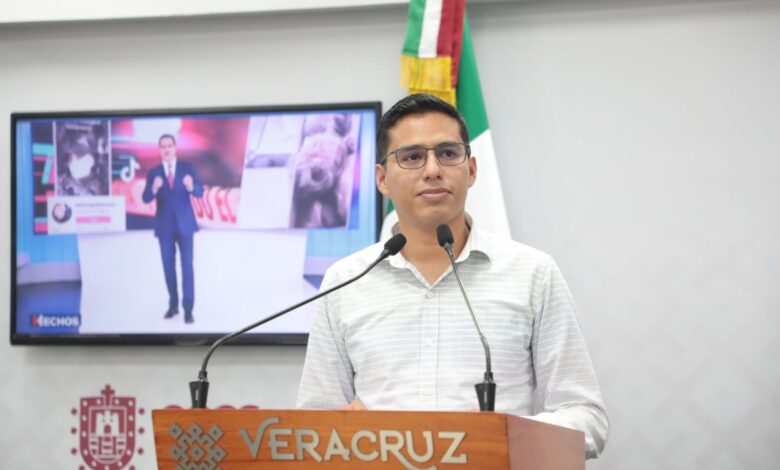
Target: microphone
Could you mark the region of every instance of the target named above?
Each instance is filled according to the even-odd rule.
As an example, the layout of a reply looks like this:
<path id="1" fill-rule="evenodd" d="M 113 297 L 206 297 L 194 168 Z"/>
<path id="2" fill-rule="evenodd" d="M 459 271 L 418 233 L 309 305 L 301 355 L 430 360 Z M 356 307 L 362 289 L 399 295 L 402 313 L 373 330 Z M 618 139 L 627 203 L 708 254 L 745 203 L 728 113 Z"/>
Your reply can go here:
<path id="1" fill-rule="evenodd" d="M 477 318 L 474 313 L 467 295 L 460 278 L 455 261 L 452 249 L 452 245 L 454 241 L 452 232 L 447 224 L 440 224 L 436 230 L 439 245 L 443 247 L 447 253 L 460 290 L 484 348 L 486 361 L 486 370 L 484 374 L 484 379 L 482 383 L 475 384 L 479 405 L 481 411 L 494 411 L 496 387 L 492 374 L 490 349 Z"/>
<path id="2" fill-rule="evenodd" d="M 210 348 L 204 358 L 198 375 L 198 379 L 189 383 L 192 403 L 192 408 L 201 409 L 206 407 L 209 384 L 207 377 L 207 367 L 210 357 L 218 347 L 249 331 L 311 302 L 346 286 L 363 277 L 384 259 L 400 252 L 406 243 L 406 237 L 399 233 L 390 238 L 385 244 L 381 254 L 366 269 L 356 276 L 348 280 L 315 295 L 288 308 L 249 325 L 235 332 L 219 338 Z"/>

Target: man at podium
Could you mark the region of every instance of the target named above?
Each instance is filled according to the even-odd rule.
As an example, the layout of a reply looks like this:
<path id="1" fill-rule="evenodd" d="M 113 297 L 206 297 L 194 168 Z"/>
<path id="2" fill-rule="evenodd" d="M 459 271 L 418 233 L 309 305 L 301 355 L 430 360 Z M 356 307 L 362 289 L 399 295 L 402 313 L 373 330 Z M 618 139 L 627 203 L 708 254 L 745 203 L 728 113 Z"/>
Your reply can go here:
<path id="1" fill-rule="evenodd" d="M 603 449 L 608 435 L 609 423 L 598 383 L 582 333 L 573 298 L 559 269 L 550 256 L 528 246 L 480 231 L 478 215 L 465 212 L 466 197 L 477 176 L 477 157 L 470 154 L 468 129 L 463 118 L 453 106 L 433 96 L 420 94 L 404 97 L 382 116 L 378 127 L 376 181 L 379 191 L 393 201 L 399 220 L 392 231 L 404 233 L 407 243 L 399 254 L 383 261 L 365 278 L 318 301 L 298 397 L 298 407 L 312 409 L 426 410 L 463 411 L 479 409 L 473 384 L 482 381 L 486 355 L 455 279 L 449 259 L 437 240 L 436 227 L 447 223 L 454 234 L 453 252 L 462 281 L 491 350 L 494 377 L 497 387 L 495 410 L 584 431 L 587 457 L 596 457 Z M 337 262 L 325 273 L 322 290 L 361 273 L 380 253 L 383 244 L 376 244 Z"/>

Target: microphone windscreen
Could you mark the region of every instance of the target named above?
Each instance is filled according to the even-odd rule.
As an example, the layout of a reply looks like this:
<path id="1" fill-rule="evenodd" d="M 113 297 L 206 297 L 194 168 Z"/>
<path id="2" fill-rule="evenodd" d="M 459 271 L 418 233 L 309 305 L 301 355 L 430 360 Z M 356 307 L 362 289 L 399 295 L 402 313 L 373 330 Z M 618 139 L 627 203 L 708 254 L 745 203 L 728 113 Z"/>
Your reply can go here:
<path id="1" fill-rule="evenodd" d="M 454 242 L 453 235 L 450 228 L 447 224 L 441 224 L 436 228 L 437 237 L 439 245 L 443 247 L 447 244 L 452 245 Z"/>
<path id="2" fill-rule="evenodd" d="M 406 238 L 403 234 L 399 233 L 392 237 L 385 243 L 384 248 L 388 252 L 390 256 L 397 254 L 405 246 L 406 242 Z"/>

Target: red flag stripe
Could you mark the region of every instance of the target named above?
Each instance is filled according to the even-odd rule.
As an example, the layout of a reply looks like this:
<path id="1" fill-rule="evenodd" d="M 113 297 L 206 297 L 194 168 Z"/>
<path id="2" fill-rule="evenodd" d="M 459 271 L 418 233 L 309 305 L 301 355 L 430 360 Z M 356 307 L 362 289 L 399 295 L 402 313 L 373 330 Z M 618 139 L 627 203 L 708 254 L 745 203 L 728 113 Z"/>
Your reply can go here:
<path id="1" fill-rule="evenodd" d="M 439 32 L 437 46 L 437 57 L 443 57 L 448 56 L 452 58 L 451 79 L 453 88 L 456 87 L 458 74 L 462 41 L 463 23 L 465 11 L 465 0 L 443 0 Z"/>
<path id="2" fill-rule="evenodd" d="M 463 29 L 465 13 L 465 0 L 458 0 L 456 3 L 454 25 L 454 31 L 452 45 L 452 85 L 454 89 L 457 86 L 458 80 L 461 55 L 463 40 Z"/>
<path id="3" fill-rule="evenodd" d="M 452 52 L 452 42 L 454 30 L 454 15 L 456 4 L 461 0 L 443 0 L 442 5 L 438 38 L 437 45 L 437 57 L 451 56 Z"/>

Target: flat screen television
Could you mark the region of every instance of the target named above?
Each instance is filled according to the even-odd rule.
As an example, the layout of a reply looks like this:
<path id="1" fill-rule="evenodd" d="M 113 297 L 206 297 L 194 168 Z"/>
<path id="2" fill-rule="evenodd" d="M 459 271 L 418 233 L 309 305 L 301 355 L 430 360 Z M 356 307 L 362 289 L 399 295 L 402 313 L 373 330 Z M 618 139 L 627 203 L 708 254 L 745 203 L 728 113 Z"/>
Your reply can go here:
<path id="1" fill-rule="evenodd" d="M 375 133 L 381 110 L 380 102 L 202 109 L 32 113 L 14 113 L 11 117 L 12 211 L 11 344 L 205 344 L 316 293 L 325 270 L 340 258 L 376 242 L 381 218 L 380 199 L 374 183 Z M 244 338 L 242 342 L 276 344 L 305 344 L 311 322 L 313 303 L 261 327 Z M 171 155 L 162 149 L 172 145 L 176 164 L 170 167 Z M 185 310 L 190 310 L 192 321 L 187 323 Z"/>

